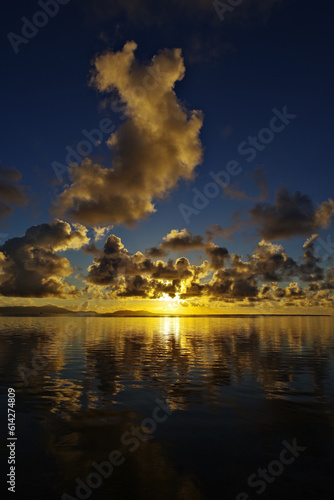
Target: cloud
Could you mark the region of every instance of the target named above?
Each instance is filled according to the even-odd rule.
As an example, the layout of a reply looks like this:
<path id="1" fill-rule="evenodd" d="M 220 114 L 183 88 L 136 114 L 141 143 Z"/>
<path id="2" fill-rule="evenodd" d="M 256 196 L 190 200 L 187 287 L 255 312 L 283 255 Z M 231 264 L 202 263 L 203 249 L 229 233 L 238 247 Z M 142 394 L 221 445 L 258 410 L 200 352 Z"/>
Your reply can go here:
<path id="1" fill-rule="evenodd" d="M 222 254 L 222 262 L 217 261 L 216 271 L 210 283 L 206 285 L 205 291 L 208 295 L 220 300 L 230 299 L 255 298 L 260 293 L 259 282 L 276 282 L 285 281 L 299 273 L 299 268 L 297 263 L 288 257 L 281 246 L 261 241 L 255 248 L 253 254 L 244 261 L 240 255 L 232 254 L 230 258 L 230 264 L 227 268 L 225 260 L 229 259 L 229 253 Z"/>
<path id="2" fill-rule="evenodd" d="M 55 206 L 56 214 L 88 225 L 124 224 L 131 227 L 138 221 L 146 218 L 156 210 L 155 202 L 164 198 L 176 187 L 181 179 L 190 180 L 194 178 L 194 168 L 202 162 L 202 147 L 199 136 L 203 120 L 201 111 L 188 111 L 178 100 L 174 90 L 175 83 L 184 78 L 185 68 L 180 49 L 164 50 L 154 57 L 149 65 L 141 66 L 136 62 L 134 53 L 137 47 L 136 42 L 127 42 L 120 52 L 108 52 L 96 58 L 94 63 L 95 69 L 91 83 L 101 92 L 117 92 L 122 102 L 126 104 L 127 119 L 109 139 L 108 143 L 113 153 L 113 168 L 104 168 L 88 159 L 83 160 L 81 166 L 71 165 L 70 170 L 71 185 L 60 194 Z"/>
<path id="3" fill-rule="evenodd" d="M 97 255 L 100 251 L 97 247 L 95 243 L 93 242 L 90 243 L 82 247 L 82 249 L 85 253 L 95 255 Z"/>
<path id="4" fill-rule="evenodd" d="M 167 251 L 163 250 L 159 247 L 150 247 L 145 250 L 145 255 L 150 258 L 154 259 L 155 258 L 160 258 L 165 257 L 169 254 L 168 253 Z"/>
<path id="5" fill-rule="evenodd" d="M 207 238 L 208 242 L 213 241 L 214 238 L 218 236 L 222 237 L 230 241 L 233 239 L 233 235 L 238 231 L 242 230 L 246 226 L 245 222 L 240 220 L 242 213 L 241 211 L 235 211 L 231 218 L 232 225 L 224 229 L 218 224 L 213 225 L 209 226 L 209 227 L 205 234 Z"/>
<path id="6" fill-rule="evenodd" d="M 264 281 L 273 281 L 277 282 L 286 281 L 290 279 L 294 276 L 298 275 L 299 269 L 297 262 L 288 256 L 281 245 L 276 245 L 262 240 L 255 248 L 254 252 L 249 260 L 249 271 L 254 277 L 259 277 Z"/>
<path id="7" fill-rule="evenodd" d="M 94 264 L 90 266 L 87 281 L 90 285 L 106 286 L 113 296 L 136 296 L 138 287 L 134 288 L 134 283 L 141 283 L 140 293 L 147 298 L 158 297 L 165 293 L 174 295 L 179 292 L 182 299 L 199 296 L 205 296 L 219 300 L 243 300 L 243 298 L 264 300 L 264 295 L 260 295 L 260 283 L 284 282 L 296 278 L 304 282 L 313 282 L 323 279 L 323 270 L 319 265 L 321 259 L 315 256 L 313 244 L 315 236 L 304 244 L 304 253 L 300 263 L 288 256 L 281 245 L 273 244 L 263 240 L 255 248 L 253 253 L 244 260 L 240 255 L 230 254 L 227 248 L 221 247 L 213 243 L 213 235 L 221 232 L 220 226 L 213 226 L 207 233 L 207 241 L 199 235 L 195 236 L 187 229 L 170 231 L 163 239 L 159 246 L 146 250 L 145 255 L 140 252 L 131 255 L 117 236 L 112 235 L 107 239 L 103 251 L 99 251 L 94 259 Z M 169 251 L 185 251 L 204 248 L 207 258 L 200 266 L 193 265 L 184 256 L 174 261 L 170 259 L 166 262 L 160 259 L 163 253 Z M 201 282 L 202 279 L 209 277 L 213 270 L 215 273 L 209 282 Z M 136 275 L 142 277 L 145 281 L 135 280 Z"/>
<path id="8" fill-rule="evenodd" d="M 163 237 L 163 241 L 160 245 L 160 248 L 164 250 L 179 251 L 186 251 L 204 248 L 207 247 L 203 237 L 199 235 L 193 236 L 191 232 L 185 228 L 180 231 L 173 229 L 170 233 Z"/>
<path id="9" fill-rule="evenodd" d="M 303 249 L 307 249 L 308 248 L 313 247 L 314 242 L 316 241 L 319 236 L 319 234 L 313 234 L 312 236 L 307 239 L 303 246 Z"/>
<path id="10" fill-rule="evenodd" d="M 153 270 L 153 265 L 150 259 L 147 259 L 142 253 L 138 252 L 134 255 L 131 255 L 121 242 L 121 239 L 114 235 L 110 235 L 105 242 L 103 250 L 94 258 L 94 264 L 89 267 L 89 271 L 87 283 L 96 285 L 109 286 L 118 280 L 120 276 L 132 276 L 144 274 Z"/>
<path id="11" fill-rule="evenodd" d="M 211 269 L 217 270 L 223 268 L 225 265 L 225 261 L 229 259 L 230 257 L 228 250 L 226 248 L 220 247 L 212 243 L 207 246 L 206 250 L 205 250 L 209 260 Z"/>
<path id="12" fill-rule="evenodd" d="M 21 174 L 18 170 L 14 169 L 10 169 L 4 168 L 0 166 L 0 218 L 8 215 L 13 212 L 12 204 L 16 205 L 23 206 L 27 203 L 27 199 L 23 187 L 18 184 L 21 179 Z"/>
<path id="13" fill-rule="evenodd" d="M 237 183 L 236 183 L 232 185 L 227 185 L 224 189 L 224 196 L 226 196 L 233 200 L 244 201 L 248 201 L 253 199 L 253 198 L 249 196 L 246 192 L 240 189 L 239 188 Z"/>
<path id="14" fill-rule="evenodd" d="M 209 227 L 205 233 L 207 238 L 208 242 L 212 242 L 216 236 L 224 236 L 224 234 L 225 234 L 223 229 L 219 224 L 215 224 L 210 226 Z"/>
<path id="15" fill-rule="evenodd" d="M 128 298 L 157 299 L 167 295 L 171 298 L 178 297 L 178 301 L 201 300 L 220 303 L 237 304 L 246 306 L 262 303 L 269 306 L 290 306 L 298 304 L 308 305 L 317 304 L 328 308 L 333 302 L 332 295 L 334 288 L 334 271 L 329 271 L 324 278 L 324 272 L 320 265 L 322 259 L 314 255 L 315 235 L 303 245 L 304 253 L 298 262 L 288 256 L 283 247 L 263 240 L 258 243 L 252 254 L 246 257 L 229 253 L 228 249 L 216 245 L 211 241 L 200 239 L 185 230 L 171 230 L 161 243 L 172 242 L 171 248 L 186 249 L 194 247 L 204 249 L 208 258 L 199 265 L 194 265 L 185 257 L 165 261 L 159 258 L 155 261 L 152 255 L 145 255 L 140 252 L 132 254 L 125 248 L 120 238 L 111 234 L 106 241 L 103 249 L 96 254 L 94 262 L 88 269 L 87 283 L 89 292 L 95 294 L 101 293 L 109 299 Z M 310 284 L 304 289 L 299 282 Z M 153 248 L 159 253 L 160 245 Z M 320 292 L 327 295 L 318 296 Z"/>
<path id="16" fill-rule="evenodd" d="M 73 231 L 69 223 L 58 220 L 51 224 L 43 224 L 29 228 L 24 236 L 10 239 L 0 247 L 0 295 L 16 297 L 53 297 L 64 298 L 68 296 L 78 296 L 78 290 L 64 281 L 64 277 L 69 276 L 73 271 L 67 258 L 59 256 L 56 252 L 72 249 L 76 250 L 89 242 L 86 235 L 87 229 L 78 224 Z"/>
<path id="17" fill-rule="evenodd" d="M 182 285 L 192 281 L 196 282 L 208 273 L 208 262 L 204 262 L 201 266 L 193 266 L 184 256 L 175 260 L 170 259 L 166 262 L 159 259 L 155 261 L 140 252 L 131 255 L 116 235 L 110 235 L 106 241 L 102 252 L 98 253 L 94 259 L 94 263 L 88 268 L 87 284 L 106 287 L 112 295 L 121 297 L 140 296 L 151 298 L 159 298 L 165 293 L 174 296 L 182 291 Z"/>
<path id="18" fill-rule="evenodd" d="M 321 257 L 317 256 L 315 251 L 314 244 L 317 239 L 319 235 L 318 234 L 314 234 L 304 243 L 303 247 L 304 253 L 302 259 L 302 264 L 300 267 L 300 277 L 303 281 L 308 282 L 317 282 L 324 279 L 324 270 L 319 265 L 322 261 Z"/>
<path id="19" fill-rule="evenodd" d="M 80 248 L 94 256 L 93 263 L 88 269 L 88 276 L 82 276 L 86 283 L 85 297 L 97 299 L 135 298 L 140 299 L 156 299 L 166 296 L 182 301 L 197 300 L 246 306 L 262 303 L 269 306 L 289 306 L 297 305 L 327 307 L 333 306 L 334 280 L 334 268 L 329 268 L 326 273 L 321 266 L 322 258 L 316 255 L 314 247 L 318 235 L 314 234 L 303 244 L 303 256 L 297 261 L 288 256 L 282 245 L 274 244 L 264 240 L 260 241 L 251 254 L 245 257 L 230 253 L 228 249 L 217 245 L 211 239 L 193 235 L 187 230 L 171 230 L 162 240 L 161 245 L 167 244 L 169 250 L 203 249 L 208 258 L 195 266 L 184 256 L 174 259 L 165 260 L 141 252 L 131 253 L 125 248 L 120 238 L 113 234 L 107 238 L 102 249 L 98 249 L 87 237 L 87 228 L 78 224 L 72 228 L 68 223 L 58 220 L 51 224 L 43 224 L 29 228 L 24 236 L 8 240 L 0 249 L 0 294 L 9 297 L 53 297 L 62 298 L 77 297 L 81 292 L 64 279 L 73 272 L 69 261 L 57 253 Z M 156 253 L 167 251 L 156 245 Z M 213 227 L 210 236 L 220 229 Z M 301 283 L 307 284 L 306 289 Z"/>
<path id="20" fill-rule="evenodd" d="M 172 229 L 170 233 L 163 237 L 159 246 L 150 248 L 145 251 L 145 255 L 153 257 L 163 257 L 167 255 L 169 251 L 180 252 L 185 252 L 202 249 L 211 257 L 218 256 L 217 248 L 221 248 L 213 244 L 213 240 L 218 236 L 230 239 L 231 235 L 236 229 L 236 224 L 239 228 L 241 226 L 238 220 L 233 227 L 223 230 L 219 224 L 210 226 L 205 233 L 206 239 L 201 235 L 193 235 L 189 230 L 185 228 L 181 230 Z M 222 249 L 222 255 L 226 255 L 226 249 Z M 236 215 L 234 218 L 237 219 Z"/>
<path id="21" fill-rule="evenodd" d="M 155 258 L 159 258 L 167 256 L 169 251 L 178 252 L 186 252 L 194 250 L 203 249 L 207 255 L 212 269 L 217 269 L 223 266 L 225 258 L 226 259 L 230 257 L 226 249 L 213 244 L 213 239 L 217 236 L 225 235 L 225 232 L 218 224 L 210 227 L 206 233 L 206 239 L 200 235 L 193 235 L 189 230 L 185 228 L 180 231 L 175 229 L 171 230 L 171 232 L 164 236 L 159 246 L 146 249 L 145 254 L 148 257 Z"/>
<path id="22" fill-rule="evenodd" d="M 101 227 L 99 226 L 93 227 L 93 229 L 95 236 L 95 241 L 98 241 L 104 238 L 106 234 L 110 232 L 113 228 L 112 224 L 108 226 Z"/>
<path id="23" fill-rule="evenodd" d="M 263 202 L 267 199 L 268 195 L 268 186 L 267 179 L 264 168 L 260 167 L 261 168 L 257 168 L 251 176 L 260 192 L 257 197 L 252 197 L 248 195 L 245 191 L 239 189 L 237 184 L 231 185 L 227 185 L 224 189 L 224 195 L 229 197 L 234 200 L 244 201 Z"/>
<path id="24" fill-rule="evenodd" d="M 331 198 L 327 201 L 322 203 L 316 211 L 315 214 L 315 221 L 314 219 L 315 228 L 322 228 L 320 227 L 328 228 L 331 222 L 331 218 L 334 213 L 334 202 Z"/>
<path id="25" fill-rule="evenodd" d="M 239 300 L 256 297 L 258 293 L 258 288 L 255 280 L 251 278 L 235 277 L 228 279 L 218 270 L 212 281 L 205 286 L 205 293 L 213 300 L 226 300 L 230 299 Z"/>
<path id="26" fill-rule="evenodd" d="M 268 241 L 286 239 L 296 236 L 308 236 L 317 231 L 323 227 L 328 227 L 332 216 L 334 212 L 334 203 L 331 199 L 321 204 L 316 210 L 309 196 L 301 194 L 298 190 L 293 196 L 285 188 L 281 188 L 277 191 L 275 204 L 263 203 L 258 203 L 254 208 L 249 211 L 252 224 L 258 227 L 258 232 L 262 238 Z"/>

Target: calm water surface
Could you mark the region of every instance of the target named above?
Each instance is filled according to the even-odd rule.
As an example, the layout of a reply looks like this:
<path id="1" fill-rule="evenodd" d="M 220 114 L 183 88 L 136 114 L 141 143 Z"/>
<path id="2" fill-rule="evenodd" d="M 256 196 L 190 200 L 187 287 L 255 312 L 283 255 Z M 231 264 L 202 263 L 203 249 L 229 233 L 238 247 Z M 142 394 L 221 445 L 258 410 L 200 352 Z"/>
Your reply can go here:
<path id="1" fill-rule="evenodd" d="M 255 498 L 268 499 L 325 499 L 333 497 L 334 407 L 334 319 L 322 317 L 267 317 L 238 319 L 218 318 L 57 318 L 0 318 L 0 336 L 2 479 L 7 472 L 6 427 L 7 389 L 12 386 L 16 390 L 17 446 L 16 495 L 7 492 L 7 498 L 60 499 L 64 493 L 77 499 L 78 478 L 86 483 L 87 477 L 95 470 L 93 464 L 107 461 L 111 451 L 119 449 L 124 460 L 98 488 L 80 490 L 81 498 L 117 500 L 186 500 L 237 499 Z M 260 487 L 247 485 L 248 477 L 278 459 L 286 441 L 292 445 L 294 439 L 305 449 L 268 484 L 262 494 L 256 494 Z M 159 411 L 162 422 L 156 423 L 154 432 L 141 433 L 136 446 L 125 439 L 148 418 L 152 418 L 157 407 L 157 398 L 167 406 Z"/>

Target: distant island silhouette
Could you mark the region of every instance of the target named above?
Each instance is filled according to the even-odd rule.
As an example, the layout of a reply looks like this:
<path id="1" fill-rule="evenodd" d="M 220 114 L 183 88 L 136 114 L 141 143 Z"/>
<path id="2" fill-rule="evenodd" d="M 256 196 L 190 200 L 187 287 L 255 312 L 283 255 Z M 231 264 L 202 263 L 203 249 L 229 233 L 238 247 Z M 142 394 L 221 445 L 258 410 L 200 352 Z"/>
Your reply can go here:
<path id="1" fill-rule="evenodd" d="M 330 317 L 333 315 L 327 314 L 286 314 L 282 313 L 272 314 L 262 314 L 258 313 L 250 314 L 249 313 L 245 314 L 238 313 L 234 314 L 229 313 L 205 314 L 187 314 L 155 313 L 144 310 L 121 310 L 105 313 L 101 313 L 93 311 L 74 311 L 61 307 L 50 305 L 43 306 L 8 306 L 0 307 L 0 316 L 8 317 L 15 316 L 27 317 L 48 316 L 81 316 L 94 317 L 136 317 L 202 317 L 231 318 L 254 317 L 263 317 L 265 316 L 272 317 L 276 316 L 281 317 L 306 316 L 321 316 Z"/>

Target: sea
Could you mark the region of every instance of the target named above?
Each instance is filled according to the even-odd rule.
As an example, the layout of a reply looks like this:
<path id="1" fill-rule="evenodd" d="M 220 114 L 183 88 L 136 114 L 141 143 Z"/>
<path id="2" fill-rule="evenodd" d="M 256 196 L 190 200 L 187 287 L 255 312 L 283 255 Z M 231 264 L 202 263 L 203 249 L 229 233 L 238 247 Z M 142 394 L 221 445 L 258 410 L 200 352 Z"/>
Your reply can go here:
<path id="1" fill-rule="evenodd" d="M 69 500 L 232 500 L 269 499 L 324 500 L 334 497 L 334 318 L 317 316 L 199 317 L 44 317 L 1 317 L 0 322 L 1 484 L 4 499 Z M 15 494 L 9 487 L 14 483 Z"/>

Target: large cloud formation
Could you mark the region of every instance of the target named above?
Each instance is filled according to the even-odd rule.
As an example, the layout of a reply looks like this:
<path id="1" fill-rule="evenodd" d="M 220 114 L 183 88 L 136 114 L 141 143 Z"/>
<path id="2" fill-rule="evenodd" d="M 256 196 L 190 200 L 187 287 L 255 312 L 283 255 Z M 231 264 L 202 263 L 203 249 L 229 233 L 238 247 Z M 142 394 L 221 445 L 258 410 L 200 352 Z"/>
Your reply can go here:
<path id="1" fill-rule="evenodd" d="M 64 298 L 68 296 L 78 296 L 78 290 L 64 282 L 64 278 L 73 272 L 69 260 L 59 256 L 56 252 L 72 249 L 79 249 L 88 243 L 87 229 L 78 224 L 73 231 L 69 224 L 57 219 L 53 224 L 43 224 L 29 228 L 23 236 L 10 239 L 0 247 L 0 295 L 15 297 L 53 297 Z"/>
<path id="2" fill-rule="evenodd" d="M 269 243 L 263 240 L 256 246 L 252 254 L 245 258 L 239 255 L 229 253 L 227 249 L 216 245 L 211 241 L 204 241 L 202 237 L 193 235 L 187 230 L 172 230 L 162 241 L 160 245 L 149 250 L 145 255 L 140 252 L 132 254 L 127 250 L 117 236 L 111 235 L 106 241 L 103 249 L 97 253 L 87 276 L 88 292 L 102 292 L 109 298 L 136 298 L 156 299 L 167 295 L 172 298 L 177 296 L 182 301 L 205 299 L 210 302 L 229 303 L 251 306 L 257 304 L 292 306 L 299 304 L 306 307 L 314 305 L 329 307 L 333 307 L 334 273 L 329 270 L 326 275 L 321 265 L 321 258 L 315 254 L 314 243 L 318 236 L 314 235 L 304 243 L 304 253 L 298 262 L 288 256 L 282 246 Z M 170 259 L 166 262 L 160 259 L 154 260 L 154 253 L 158 254 L 162 250 L 166 253 L 181 248 L 185 250 L 203 249 L 208 257 L 198 265 L 191 264 L 187 258 Z M 298 282 L 306 283 L 304 289 Z"/>
<path id="3" fill-rule="evenodd" d="M 107 141 L 113 152 L 113 168 L 105 168 L 87 159 L 79 166 L 73 164 L 70 168 L 71 185 L 60 196 L 56 204 L 56 214 L 89 225 L 125 224 L 131 226 L 155 211 L 155 201 L 166 197 L 177 185 L 180 179 L 194 179 L 194 169 L 202 161 L 202 147 L 199 137 L 203 119 L 200 111 L 187 111 L 178 100 L 174 90 L 175 82 L 183 79 L 185 72 L 184 64 L 180 49 L 165 50 L 154 56 L 149 66 L 141 66 L 136 62 L 134 53 L 137 47 L 136 42 L 127 42 L 120 52 L 108 52 L 96 58 L 94 74 L 92 82 L 100 92 L 117 92 L 122 102 L 126 104 L 127 119 Z"/>
<path id="4" fill-rule="evenodd" d="M 328 227 L 334 212 L 334 201 L 330 199 L 322 204 L 316 209 L 309 196 L 304 195 L 297 191 L 295 194 L 290 194 L 285 188 L 281 188 L 277 191 L 275 204 L 263 203 L 258 203 L 254 208 L 249 211 L 252 223 L 258 227 L 258 231 L 261 237 L 268 241 L 287 239 L 296 236 L 308 236 L 313 233 L 324 227 Z"/>
<path id="5" fill-rule="evenodd" d="M 18 184 L 22 176 L 20 172 L 16 169 L 10 169 L 4 168 L 0 166 L 0 218 L 9 214 L 13 212 L 12 204 L 19 205 L 26 205 L 27 199 L 24 190 L 22 186 Z"/>
<path id="6" fill-rule="evenodd" d="M 66 282 L 65 278 L 73 272 L 69 260 L 57 254 L 67 250 L 84 249 L 95 256 L 85 279 L 87 285 L 86 298 L 111 299 L 131 298 L 156 299 L 168 297 L 177 299 L 181 305 L 196 305 L 200 303 L 229 304 L 244 306 L 264 305 L 268 307 L 287 307 L 299 305 L 306 308 L 313 306 L 332 308 L 334 304 L 334 268 L 323 269 L 321 257 L 316 253 L 315 246 L 318 236 L 314 233 L 304 244 L 302 257 L 297 261 L 289 257 L 282 246 L 262 240 L 248 257 L 232 254 L 227 249 L 214 243 L 214 235 L 220 233 L 221 228 L 214 226 L 207 231 L 206 238 L 193 234 L 187 229 L 170 231 L 157 246 L 147 252 L 130 253 L 124 246 L 120 238 L 113 234 L 107 238 L 102 249 L 98 249 L 94 244 L 89 245 L 86 228 L 78 224 L 73 228 L 66 222 L 57 219 L 54 223 L 30 227 L 24 236 L 8 240 L 0 249 L 0 294 L 4 296 L 21 297 L 55 297 L 60 298 L 77 297 L 81 292 Z M 193 264 L 184 256 L 174 259 L 168 257 L 168 253 L 176 251 L 197 251 L 206 255 L 205 261 L 201 255 L 196 256 L 197 264 Z M 167 259 L 162 260 L 158 252 L 163 252 Z"/>

